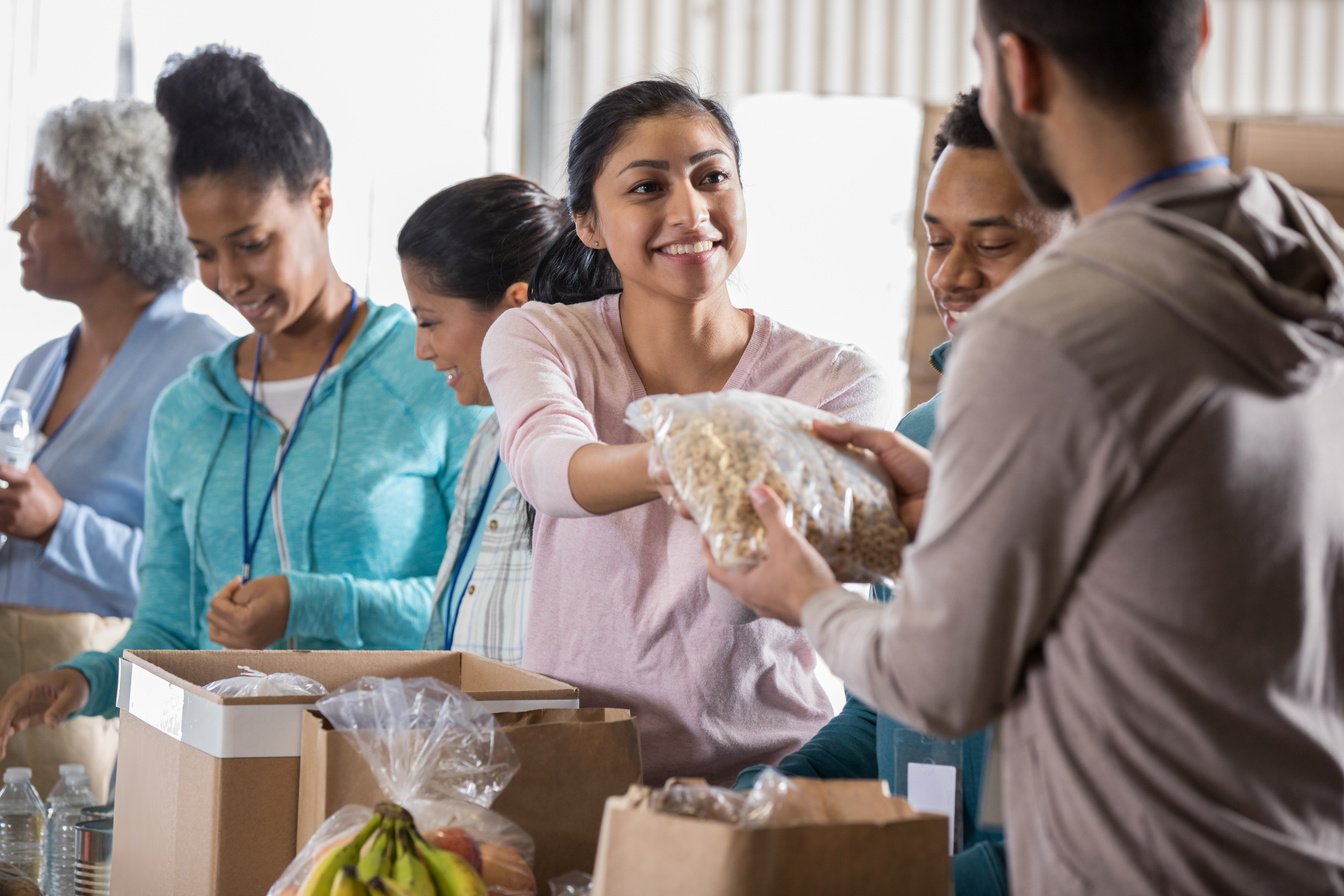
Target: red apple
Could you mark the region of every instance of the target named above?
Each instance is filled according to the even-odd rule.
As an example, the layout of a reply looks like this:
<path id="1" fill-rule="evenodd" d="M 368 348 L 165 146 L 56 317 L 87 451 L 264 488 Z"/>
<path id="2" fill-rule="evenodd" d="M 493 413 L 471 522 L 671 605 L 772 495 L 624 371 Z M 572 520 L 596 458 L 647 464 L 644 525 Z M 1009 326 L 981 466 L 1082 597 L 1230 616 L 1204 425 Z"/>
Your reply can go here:
<path id="1" fill-rule="evenodd" d="M 482 853 L 475 839 L 461 827 L 443 827 L 430 830 L 422 834 L 423 839 L 434 847 L 455 853 L 467 861 L 479 875 L 482 871 Z"/>
<path id="2" fill-rule="evenodd" d="M 532 871 L 520 853 L 512 847 L 505 844 L 488 842 L 480 844 L 480 853 L 483 867 L 482 877 L 491 894 L 507 894 L 507 896 L 534 896 L 537 892 L 537 884 Z"/>

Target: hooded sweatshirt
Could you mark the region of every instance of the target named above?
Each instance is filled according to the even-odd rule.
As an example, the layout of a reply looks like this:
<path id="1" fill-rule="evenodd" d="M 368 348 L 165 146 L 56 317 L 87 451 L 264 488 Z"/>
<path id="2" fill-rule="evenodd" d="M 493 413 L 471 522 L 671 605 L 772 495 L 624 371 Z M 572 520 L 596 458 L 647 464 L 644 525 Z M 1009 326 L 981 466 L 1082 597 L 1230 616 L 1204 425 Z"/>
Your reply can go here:
<path id="1" fill-rule="evenodd" d="M 1344 478 L 1337 473 L 1344 446 L 1344 235 L 1323 209 L 1273 175 L 1253 170 L 1240 176 L 1213 174 L 1157 184 L 1091 218 L 1035 257 L 969 321 L 945 390 L 932 481 L 917 539 L 905 556 L 903 598 L 884 608 L 830 590 L 808 602 L 802 619 L 816 646 L 850 689 L 882 711 L 941 736 L 964 735 L 998 718 L 1010 865 L 1014 893 L 1325 893 L 1344 889 Z"/>
<path id="2" fill-rule="evenodd" d="M 282 646 L 311 649 L 413 649 L 419 647 L 429 620 L 433 582 L 440 558 L 456 480 L 467 445 L 485 409 L 460 407 L 438 373 L 413 356 L 414 322 L 403 308 L 370 305 L 366 320 L 339 363 L 319 382 L 269 504 L 252 567 L 253 578 L 286 573 L 290 589 L 289 621 Z M 186 375 L 167 388 L 153 412 L 147 458 L 145 536 L 140 566 L 141 596 L 129 631 L 113 651 L 84 653 L 69 663 L 90 681 L 90 697 L 83 714 L 113 714 L 119 654 L 125 649 L 218 649 L 209 638 L 205 616 L 211 596 L 241 571 L 243 552 L 242 489 L 249 393 L 235 372 L 236 343 L 195 360 Z M 281 446 L 282 426 L 260 408 L 254 423 L 248 533 L 256 524 Z"/>

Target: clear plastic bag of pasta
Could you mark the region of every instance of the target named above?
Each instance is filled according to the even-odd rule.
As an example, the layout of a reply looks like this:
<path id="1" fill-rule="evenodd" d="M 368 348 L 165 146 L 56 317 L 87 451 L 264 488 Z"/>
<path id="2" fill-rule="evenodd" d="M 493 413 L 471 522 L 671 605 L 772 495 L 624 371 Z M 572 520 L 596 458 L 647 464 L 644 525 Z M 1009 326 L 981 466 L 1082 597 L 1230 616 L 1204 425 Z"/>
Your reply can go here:
<path id="1" fill-rule="evenodd" d="M 653 442 L 680 500 L 705 537 L 717 562 L 725 567 L 752 565 L 766 558 L 766 535 L 748 495 L 760 483 L 774 489 L 786 506 L 790 524 L 820 552 L 841 582 L 894 582 L 908 537 L 897 516 L 895 498 L 888 478 L 871 452 L 832 444 L 813 432 L 814 419 L 841 421 L 833 415 L 782 397 L 735 390 L 725 392 L 650 396 L 629 404 L 625 420 Z"/>

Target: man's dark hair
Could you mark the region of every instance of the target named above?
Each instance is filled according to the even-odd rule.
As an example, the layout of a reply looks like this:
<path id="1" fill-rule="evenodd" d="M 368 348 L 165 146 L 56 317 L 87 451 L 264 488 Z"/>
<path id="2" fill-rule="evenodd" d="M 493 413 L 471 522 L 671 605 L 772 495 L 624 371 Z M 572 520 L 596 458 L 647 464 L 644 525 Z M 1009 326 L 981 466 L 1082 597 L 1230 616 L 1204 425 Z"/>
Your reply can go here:
<path id="1" fill-rule="evenodd" d="M 1010 31 L 1050 52 L 1075 76 L 1081 87 L 1097 99 L 1123 107 L 1172 104 L 1188 90 L 1198 50 L 1202 0 L 1018 0 L 979 0 L 979 12 L 989 39 Z"/>
<path id="2" fill-rule="evenodd" d="M 976 86 L 957 95 L 939 126 L 934 138 L 932 160 L 935 164 L 946 149 L 951 146 L 969 149 L 998 149 L 994 138 L 982 119 L 979 109 L 980 88 Z"/>

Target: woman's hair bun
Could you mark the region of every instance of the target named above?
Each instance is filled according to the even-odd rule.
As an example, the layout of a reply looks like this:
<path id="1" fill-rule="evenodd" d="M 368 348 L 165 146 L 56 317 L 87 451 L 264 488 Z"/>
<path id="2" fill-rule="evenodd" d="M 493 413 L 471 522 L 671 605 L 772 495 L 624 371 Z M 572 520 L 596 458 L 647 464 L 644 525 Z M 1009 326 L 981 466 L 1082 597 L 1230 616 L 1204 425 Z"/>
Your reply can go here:
<path id="1" fill-rule="evenodd" d="M 239 177 L 265 189 L 281 178 L 293 196 L 302 194 L 320 177 L 331 173 L 331 147 L 325 130 L 304 100 L 273 82 L 257 55 L 212 43 L 188 55 L 175 54 L 168 59 L 156 85 L 155 102 L 173 134 L 174 144 L 171 171 L 174 183 L 209 174 Z"/>
<path id="2" fill-rule="evenodd" d="M 265 108 L 273 108 L 281 90 L 269 77 L 259 56 L 219 45 L 208 45 L 189 56 L 174 54 L 168 58 L 158 80 L 155 99 L 158 109 L 175 132 L 206 126 L 219 126 L 229 120 L 245 120 Z"/>

